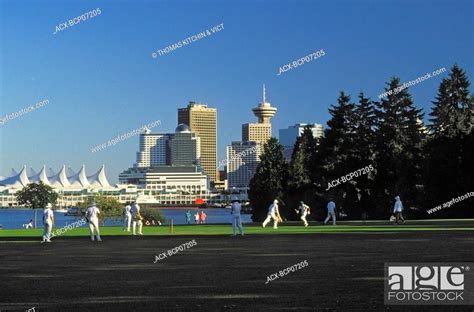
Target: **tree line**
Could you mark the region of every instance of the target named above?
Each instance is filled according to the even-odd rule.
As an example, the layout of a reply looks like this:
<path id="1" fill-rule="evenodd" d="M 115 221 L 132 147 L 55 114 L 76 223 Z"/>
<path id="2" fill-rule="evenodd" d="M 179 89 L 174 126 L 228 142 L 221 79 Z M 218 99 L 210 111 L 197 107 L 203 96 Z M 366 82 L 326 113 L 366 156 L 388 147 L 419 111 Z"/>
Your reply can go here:
<path id="1" fill-rule="evenodd" d="M 280 211 L 284 218 L 297 220 L 294 210 L 301 199 L 312 208 L 311 218 L 318 220 L 323 218 L 327 201 L 332 198 L 349 219 L 387 219 L 391 214 L 395 196 L 401 196 L 405 209 L 405 214 L 412 218 L 428 218 L 426 211 L 474 190 L 474 95 L 469 93 L 469 80 L 464 70 L 456 64 L 451 67 L 448 77 L 442 80 L 433 101 L 428 124 L 424 123 L 424 111 L 416 107 L 408 89 L 401 88 L 400 79 L 395 76 L 386 83 L 385 91 L 398 89 L 375 102 L 360 92 L 355 102 L 345 92 L 340 92 L 337 102 L 329 107 L 330 118 L 322 138 L 315 139 L 307 127 L 295 143 L 290 163 L 285 160 L 283 146 L 273 137 L 265 144 L 256 173 L 250 182 L 249 197 L 253 210 L 253 221 L 261 221 L 266 217 L 268 205 L 276 198 L 281 201 Z M 430 218 L 474 217 L 473 197 L 430 215 Z M 360 168 L 373 168 L 361 174 Z M 347 175 L 357 171 L 358 177 Z"/>

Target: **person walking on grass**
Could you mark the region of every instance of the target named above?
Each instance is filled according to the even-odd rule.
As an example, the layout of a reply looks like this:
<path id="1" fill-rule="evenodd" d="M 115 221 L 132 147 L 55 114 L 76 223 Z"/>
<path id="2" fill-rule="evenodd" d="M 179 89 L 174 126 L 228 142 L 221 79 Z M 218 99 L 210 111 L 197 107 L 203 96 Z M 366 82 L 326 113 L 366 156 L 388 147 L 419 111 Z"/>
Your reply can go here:
<path id="1" fill-rule="evenodd" d="M 278 222 L 281 218 L 279 212 L 278 205 L 278 201 L 279 200 L 275 199 L 268 209 L 267 217 L 264 221 L 262 225 L 263 229 L 273 218 L 273 228 L 276 229 L 278 228 Z"/>
<path id="2" fill-rule="evenodd" d="M 325 224 L 330 220 L 328 219 L 332 218 L 333 224 L 334 225 L 336 225 L 336 212 L 335 214 L 336 205 L 332 199 L 331 198 L 327 205 L 328 214 L 326 220 L 325 218 L 324 224 Z"/>
<path id="3" fill-rule="evenodd" d="M 96 207 L 96 203 L 92 202 L 91 206 L 87 209 L 85 215 L 86 219 L 89 224 L 90 233 L 91 237 L 91 241 L 94 241 L 94 237 L 95 235 L 97 241 L 101 241 L 99 227 L 99 218 L 100 210 Z"/>
<path id="4" fill-rule="evenodd" d="M 402 213 L 403 209 L 403 205 L 401 201 L 399 196 L 396 196 L 395 198 L 395 202 L 393 212 L 395 215 L 395 224 L 399 225 L 398 224 L 401 219 L 403 223 L 405 223 L 405 219 L 403 217 Z"/>
<path id="5" fill-rule="evenodd" d="M 124 231 L 130 232 L 131 220 L 131 207 L 128 202 L 124 208 L 123 215 L 124 220 L 123 223 L 123 231 Z"/>
<path id="6" fill-rule="evenodd" d="M 139 235 L 142 235 L 141 231 L 142 225 L 142 219 L 140 212 L 140 206 L 134 201 L 133 201 L 131 206 L 132 224 L 132 235 L 136 235 L 136 228 L 138 224 L 139 230 Z"/>
<path id="7" fill-rule="evenodd" d="M 192 216 L 190 210 L 187 210 L 185 214 L 186 224 L 191 224 L 191 218 Z"/>
<path id="8" fill-rule="evenodd" d="M 306 228 L 308 225 L 308 221 L 307 223 L 306 217 L 309 213 L 310 215 L 310 207 L 307 205 L 302 201 L 300 201 L 298 210 L 295 209 L 296 213 L 297 211 L 297 214 L 299 209 L 300 218 L 303 222 L 303 223 Z"/>
<path id="9" fill-rule="evenodd" d="M 239 200 L 238 199 L 234 199 L 232 203 L 231 210 L 232 219 L 233 235 L 235 238 L 236 234 L 236 230 L 237 226 L 239 228 L 239 232 L 241 236 L 244 236 L 244 233 L 242 225 L 241 214 L 241 205 Z"/>
<path id="10" fill-rule="evenodd" d="M 48 203 L 45 208 L 43 214 L 43 219 L 44 229 L 43 238 L 41 242 L 41 243 L 50 242 L 52 228 L 54 224 L 54 214 L 52 210 L 52 206 L 53 207 L 51 203 Z"/>

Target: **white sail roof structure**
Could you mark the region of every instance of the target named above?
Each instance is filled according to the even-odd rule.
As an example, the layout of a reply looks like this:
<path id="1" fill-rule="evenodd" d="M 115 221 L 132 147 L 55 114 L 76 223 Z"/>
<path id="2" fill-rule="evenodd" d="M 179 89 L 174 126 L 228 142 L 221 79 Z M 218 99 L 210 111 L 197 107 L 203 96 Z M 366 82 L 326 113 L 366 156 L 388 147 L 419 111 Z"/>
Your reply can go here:
<path id="1" fill-rule="evenodd" d="M 87 178 L 85 171 L 85 165 L 82 165 L 82 166 L 79 172 L 76 174 L 72 176 L 68 177 L 69 183 L 70 181 L 70 186 L 74 188 L 85 188 L 89 186 L 90 186 L 90 184 Z"/>
<path id="2" fill-rule="evenodd" d="M 66 167 L 64 164 L 63 166 L 59 172 L 58 173 L 48 177 L 50 182 L 53 187 L 58 188 L 62 188 L 70 186 L 70 182 L 68 180 L 66 173 Z"/>
<path id="3" fill-rule="evenodd" d="M 30 184 L 31 183 L 37 183 L 41 181 L 42 182 L 46 185 L 48 185 L 50 186 L 51 184 L 46 174 L 46 171 L 45 164 L 40 171 L 40 172 L 33 176 L 29 177 Z M 33 172 L 35 171 L 31 168 L 31 169 Z"/>
<path id="4" fill-rule="evenodd" d="M 66 165 L 63 165 L 59 172 L 55 173 L 51 169 L 47 169 L 44 164 L 41 170 L 37 173 L 31 168 L 32 175 L 28 176 L 28 171 L 26 166 L 24 166 L 19 173 L 15 173 L 8 177 L 0 177 L 0 189 L 20 189 L 26 186 L 30 183 L 36 183 L 41 182 L 56 189 L 76 191 L 79 189 L 108 189 L 108 190 L 117 188 L 117 186 L 112 186 L 107 179 L 104 166 L 103 164 L 96 173 L 90 176 L 86 176 L 85 168 L 84 164 L 78 172 L 68 177 Z"/>
<path id="5" fill-rule="evenodd" d="M 102 165 L 98 172 L 88 177 L 87 177 L 90 183 L 90 186 L 94 188 L 99 188 L 108 187 L 112 186 L 109 183 L 105 174 L 105 167 L 106 166 Z"/>
<path id="6" fill-rule="evenodd" d="M 9 186 L 7 187 L 16 188 L 22 188 L 26 186 L 30 183 L 26 172 L 27 171 L 26 166 L 24 166 L 21 171 L 17 174 L 5 179 L 1 181 L 0 180 L 0 185 Z"/>

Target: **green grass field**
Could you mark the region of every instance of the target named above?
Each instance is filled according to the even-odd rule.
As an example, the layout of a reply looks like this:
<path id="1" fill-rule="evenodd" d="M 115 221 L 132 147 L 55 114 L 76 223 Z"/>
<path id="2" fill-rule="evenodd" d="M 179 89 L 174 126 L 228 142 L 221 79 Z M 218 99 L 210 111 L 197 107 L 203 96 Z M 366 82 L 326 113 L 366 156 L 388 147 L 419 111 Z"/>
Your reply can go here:
<path id="1" fill-rule="evenodd" d="M 321 234 L 344 233 L 358 233 L 397 232 L 430 231 L 473 231 L 474 227 L 463 227 L 439 225 L 428 225 L 424 226 L 416 225 L 376 225 L 372 226 L 362 225 L 339 225 L 335 226 L 329 225 L 313 225 L 306 227 L 295 225 L 288 225 L 282 224 L 276 231 L 270 226 L 263 228 L 258 225 L 248 225 L 244 226 L 245 235 L 266 234 Z M 168 226 L 163 226 L 143 227 L 143 235 L 232 235 L 232 225 L 212 224 L 214 225 L 180 225 L 174 226 L 174 231 L 170 234 Z M 0 230 L 0 238 L 5 237 L 41 237 L 43 232 L 42 228 L 36 229 L 4 229 Z M 129 233 L 123 232 L 121 227 L 101 227 L 101 236 L 131 235 Z M 89 236 L 88 228 L 76 228 L 65 232 L 59 236 Z M 54 227 L 53 231 L 58 230 Z"/>

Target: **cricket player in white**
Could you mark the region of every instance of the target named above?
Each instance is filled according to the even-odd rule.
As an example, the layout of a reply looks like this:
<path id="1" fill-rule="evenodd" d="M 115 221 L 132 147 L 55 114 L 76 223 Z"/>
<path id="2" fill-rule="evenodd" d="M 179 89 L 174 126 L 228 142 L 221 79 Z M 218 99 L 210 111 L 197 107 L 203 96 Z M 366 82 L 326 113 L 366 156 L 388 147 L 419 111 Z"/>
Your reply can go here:
<path id="1" fill-rule="evenodd" d="M 51 203 L 48 203 L 45 208 L 43 214 L 44 231 L 43 235 L 43 239 L 41 243 L 47 242 L 51 242 L 51 240 L 50 240 L 52 228 L 54 224 L 54 214 L 52 210 L 53 205 L 52 207 Z"/>
<path id="2" fill-rule="evenodd" d="M 300 218 L 303 222 L 305 227 L 309 226 L 308 225 L 308 221 L 307 223 L 306 217 L 309 213 L 310 215 L 310 207 L 307 205 L 302 201 L 300 201 L 299 208 Z M 298 212 L 297 210 L 294 211 Z"/>
<path id="3" fill-rule="evenodd" d="M 85 216 L 89 224 L 90 233 L 91 237 L 91 241 L 94 241 L 94 230 L 96 234 L 97 241 L 101 241 L 99 227 L 99 218 L 100 210 L 96 207 L 96 203 L 94 201 L 91 206 L 87 210 Z"/>
<path id="4" fill-rule="evenodd" d="M 336 225 L 336 217 L 335 212 L 336 204 L 331 200 L 328 202 L 327 207 L 328 213 L 327 217 L 324 222 L 325 225 L 329 220 L 332 216 L 333 224 L 334 225 Z"/>
<path id="5" fill-rule="evenodd" d="M 131 215 L 131 206 L 127 203 L 127 204 L 124 208 L 123 215 L 124 219 L 123 228 L 124 232 L 126 228 L 127 232 L 130 232 L 131 220 L 132 216 Z"/>
<path id="6" fill-rule="evenodd" d="M 232 222 L 233 230 L 233 235 L 235 238 L 236 234 L 236 229 L 238 226 L 239 230 L 239 233 L 244 237 L 244 233 L 242 225 L 241 216 L 241 205 L 239 201 L 240 200 L 235 199 L 234 200 L 231 207 Z"/>
<path id="7" fill-rule="evenodd" d="M 269 205 L 267 217 L 263 223 L 262 226 L 263 228 L 269 223 L 272 218 L 273 220 L 273 228 L 275 229 L 279 228 L 277 227 L 278 221 L 280 216 L 278 208 L 278 201 L 276 198 L 270 206 Z"/>
<path id="8" fill-rule="evenodd" d="M 141 220 L 140 209 L 139 205 L 134 201 L 132 204 L 131 208 L 132 222 L 133 235 L 136 235 L 136 227 L 138 223 L 138 234 L 141 235 L 142 235 L 142 226 L 143 224 Z"/>

